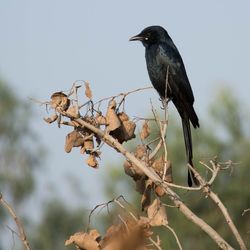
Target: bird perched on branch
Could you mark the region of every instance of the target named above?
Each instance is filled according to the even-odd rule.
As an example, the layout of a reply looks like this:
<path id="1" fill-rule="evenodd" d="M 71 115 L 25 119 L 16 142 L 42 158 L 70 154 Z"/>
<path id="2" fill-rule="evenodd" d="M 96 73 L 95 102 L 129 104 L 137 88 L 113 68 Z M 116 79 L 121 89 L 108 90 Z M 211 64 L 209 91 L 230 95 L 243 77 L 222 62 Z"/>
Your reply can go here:
<path id="1" fill-rule="evenodd" d="M 193 107 L 194 97 L 180 53 L 165 29 L 160 26 L 150 26 L 141 31 L 138 35 L 132 37 L 129 41 L 141 41 L 146 50 L 145 56 L 149 77 L 154 87 L 157 91 L 163 101 L 172 100 L 179 113 L 182 120 L 182 124 L 185 144 L 187 159 L 189 164 L 193 167 L 192 158 L 193 160 L 192 145 L 192 141 L 190 123 L 191 122 L 194 128 L 199 127 L 199 120 Z M 192 180 L 195 184 L 199 183 L 190 170 L 188 172 L 188 185 L 192 187 Z"/>

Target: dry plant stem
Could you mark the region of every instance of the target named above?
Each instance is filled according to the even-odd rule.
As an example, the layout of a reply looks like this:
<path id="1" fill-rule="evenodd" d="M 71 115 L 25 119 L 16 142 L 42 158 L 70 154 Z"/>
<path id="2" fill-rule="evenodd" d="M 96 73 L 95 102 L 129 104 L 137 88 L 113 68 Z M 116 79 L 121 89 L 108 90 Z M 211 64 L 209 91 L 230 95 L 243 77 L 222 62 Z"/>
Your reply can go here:
<path id="1" fill-rule="evenodd" d="M 212 191 L 210 187 L 201 176 L 193 167 L 189 165 L 189 167 L 193 172 L 203 188 L 204 191 L 218 207 L 221 211 L 228 225 L 236 239 L 239 245 L 241 250 L 247 250 L 247 249 L 243 240 L 239 233 L 230 216 L 227 210 L 227 209 L 216 194 Z M 212 161 L 209 162 L 212 164 L 214 171 L 218 173 L 220 169 L 220 166 L 217 165 Z M 213 181 L 213 176 L 210 181 Z"/>
<path id="2" fill-rule="evenodd" d="M 163 185 L 165 189 L 167 194 L 169 194 L 171 199 L 178 208 L 186 217 L 188 219 L 194 223 L 198 226 L 204 231 L 216 242 L 220 249 L 233 250 L 233 249 L 216 231 L 205 222 L 197 216 L 182 202 L 177 194 L 173 190 L 169 188 L 167 184 L 162 182 L 161 178 L 150 168 L 147 167 L 144 163 L 139 160 L 132 154 L 125 149 L 118 141 L 108 134 L 101 130 L 95 127 L 91 124 L 79 118 L 74 120 L 81 125 L 89 129 L 99 136 L 102 140 L 110 145 L 119 152 L 125 156 L 128 160 L 132 162 L 150 178 L 154 183 Z"/>
<path id="3" fill-rule="evenodd" d="M 93 104 L 95 105 L 104 101 L 111 99 L 116 98 L 120 96 L 126 96 L 132 93 L 138 92 L 144 90 L 150 89 L 154 88 L 152 86 L 148 86 L 148 87 L 139 88 L 125 93 L 121 93 L 117 95 L 104 98 L 100 100 Z"/>
<path id="4" fill-rule="evenodd" d="M 163 249 L 159 246 L 160 245 L 156 243 L 158 242 L 156 242 L 150 237 L 149 239 L 151 243 L 152 241 L 152 243 L 158 250 L 162 250 Z"/>
<path id="5" fill-rule="evenodd" d="M 165 117 L 165 119 L 162 123 L 160 120 L 156 110 L 154 108 L 152 103 L 151 101 L 152 111 L 155 118 L 155 120 L 159 128 L 161 140 L 164 148 L 164 168 L 162 178 L 162 180 L 164 180 L 166 175 L 167 167 L 167 150 L 165 138 L 167 126 L 166 114 Z M 165 110 L 165 115 L 166 113 L 166 106 L 167 106 L 166 104 L 164 108 Z M 163 122 L 163 126 L 162 124 Z"/>
<path id="6" fill-rule="evenodd" d="M 250 211 L 250 207 L 249 209 L 244 209 L 243 214 L 242 212 L 242 216 L 243 216 L 248 212 Z"/>
<path id="7" fill-rule="evenodd" d="M 29 245 L 29 241 L 27 239 L 24 228 L 20 220 L 17 216 L 15 212 L 11 206 L 4 200 L 2 195 L 0 192 L 0 202 L 6 209 L 14 220 L 17 226 L 19 233 L 19 237 L 23 243 L 24 247 L 24 249 L 28 250 L 32 250 L 31 249 Z"/>
<path id="8" fill-rule="evenodd" d="M 182 250 L 183 249 L 178 238 L 178 237 L 173 228 L 172 229 L 169 225 L 165 225 L 166 228 L 171 231 L 174 236 L 178 246 L 180 250 Z"/>

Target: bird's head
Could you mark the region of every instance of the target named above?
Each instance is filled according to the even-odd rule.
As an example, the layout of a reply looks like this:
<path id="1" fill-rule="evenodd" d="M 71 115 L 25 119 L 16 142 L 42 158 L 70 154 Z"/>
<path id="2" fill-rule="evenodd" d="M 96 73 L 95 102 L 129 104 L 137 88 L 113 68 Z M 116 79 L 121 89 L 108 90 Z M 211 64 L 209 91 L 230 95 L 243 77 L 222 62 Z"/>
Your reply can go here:
<path id="1" fill-rule="evenodd" d="M 141 41 L 145 47 L 147 47 L 158 42 L 166 40 L 169 36 L 167 32 L 163 27 L 159 26 L 150 26 L 141 31 L 139 34 L 130 38 L 129 41 Z"/>

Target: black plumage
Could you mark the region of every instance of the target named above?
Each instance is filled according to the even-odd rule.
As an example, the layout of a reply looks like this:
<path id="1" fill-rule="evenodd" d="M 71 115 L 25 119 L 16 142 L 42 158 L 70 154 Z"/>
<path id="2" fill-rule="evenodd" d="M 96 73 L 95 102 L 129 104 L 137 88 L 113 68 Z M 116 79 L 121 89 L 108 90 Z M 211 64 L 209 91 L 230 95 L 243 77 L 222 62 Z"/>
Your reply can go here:
<path id="1" fill-rule="evenodd" d="M 148 73 L 152 84 L 159 94 L 162 100 L 166 100 L 167 99 L 172 100 L 179 113 L 182 120 L 182 124 L 185 144 L 187 159 L 189 164 L 193 166 L 192 138 L 191 136 L 190 121 L 195 129 L 199 126 L 199 120 L 193 107 L 194 99 L 192 89 L 187 76 L 183 61 L 179 52 L 165 29 L 160 26 L 151 26 L 146 28 L 139 34 L 131 38 L 130 41 L 138 40 L 142 42 L 146 50 L 145 54 Z M 189 186 L 192 186 L 192 179 L 197 185 L 198 183 L 193 174 L 189 170 L 188 175 L 188 182 Z"/>

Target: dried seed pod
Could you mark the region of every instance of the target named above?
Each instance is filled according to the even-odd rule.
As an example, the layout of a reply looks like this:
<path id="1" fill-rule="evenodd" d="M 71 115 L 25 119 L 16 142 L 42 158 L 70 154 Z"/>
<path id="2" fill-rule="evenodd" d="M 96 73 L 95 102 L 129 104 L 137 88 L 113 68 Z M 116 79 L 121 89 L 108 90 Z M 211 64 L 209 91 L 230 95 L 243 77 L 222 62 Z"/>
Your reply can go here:
<path id="1" fill-rule="evenodd" d="M 148 125 L 148 121 L 146 120 L 143 125 L 142 129 L 140 133 L 140 136 L 142 140 L 146 139 L 150 134 L 150 129 Z"/>
<path id="2" fill-rule="evenodd" d="M 93 168 L 97 168 L 98 166 L 99 165 L 95 155 L 94 154 L 90 154 L 86 162 L 88 165 L 89 166 Z"/>
<path id="3" fill-rule="evenodd" d="M 70 100 L 68 99 L 67 95 L 66 95 L 62 92 L 56 92 L 52 94 L 51 99 L 50 106 L 51 104 L 52 108 L 59 109 L 60 111 L 64 111 L 67 110 L 70 104 Z"/>
<path id="4" fill-rule="evenodd" d="M 113 131 L 120 127 L 121 125 L 121 124 L 120 120 L 115 111 L 116 105 L 116 104 L 115 100 L 111 100 L 109 103 L 108 108 L 106 115 L 107 130 L 109 131 Z"/>
<path id="5" fill-rule="evenodd" d="M 85 93 L 86 97 L 90 99 L 91 101 L 92 97 L 92 92 L 90 88 L 90 85 L 88 81 L 85 81 Z"/>
<path id="6" fill-rule="evenodd" d="M 54 122 L 58 119 L 58 115 L 56 114 L 53 115 L 47 118 L 44 118 L 44 122 L 45 121 L 50 124 Z"/>

